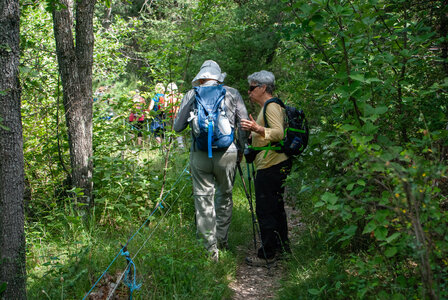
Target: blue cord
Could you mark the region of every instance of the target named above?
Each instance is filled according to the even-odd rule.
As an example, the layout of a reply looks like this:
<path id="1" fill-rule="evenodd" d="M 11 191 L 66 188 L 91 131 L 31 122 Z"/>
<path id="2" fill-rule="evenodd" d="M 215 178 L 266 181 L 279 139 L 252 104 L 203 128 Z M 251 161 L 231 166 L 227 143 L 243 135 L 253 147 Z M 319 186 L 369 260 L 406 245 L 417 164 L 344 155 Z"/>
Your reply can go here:
<path id="1" fill-rule="evenodd" d="M 137 284 L 136 281 L 136 268 L 134 263 L 130 257 L 130 255 L 128 251 L 123 252 L 123 249 L 120 249 L 120 254 L 125 257 L 128 262 L 128 266 L 126 271 L 125 272 L 125 276 L 124 280 L 123 280 L 130 290 L 130 299 L 132 299 L 132 294 L 134 290 L 139 290 L 142 284 Z M 133 267 L 134 272 L 133 278 L 132 282 L 129 278 L 131 270 L 131 267 Z"/>

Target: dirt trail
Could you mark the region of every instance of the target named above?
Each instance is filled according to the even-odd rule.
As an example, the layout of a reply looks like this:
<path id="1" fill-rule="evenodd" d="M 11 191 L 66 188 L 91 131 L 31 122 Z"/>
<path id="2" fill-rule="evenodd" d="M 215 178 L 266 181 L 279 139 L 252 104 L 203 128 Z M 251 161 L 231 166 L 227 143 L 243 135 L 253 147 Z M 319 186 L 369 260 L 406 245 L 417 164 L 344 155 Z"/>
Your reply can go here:
<path id="1" fill-rule="evenodd" d="M 238 267 L 236 272 L 235 281 L 231 282 L 229 286 L 233 291 L 234 293 L 232 300 L 248 300 L 271 299 L 275 298 L 277 291 L 280 287 L 280 281 L 284 273 L 284 261 L 278 261 L 276 266 L 273 266 L 269 269 L 262 267 L 256 267 L 248 266 L 243 260 Z M 285 207 L 288 218 L 289 236 L 293 244 L 295 239 L 297 239 L 297 234 L 303 224 L 299 222 L 299 215 L 297 211 L 292 209 L 289 207 Z M 248 246 L 243 246 L 236 248 L 246 256 L 253 255 L 255 252 L 252 243 Z"/>

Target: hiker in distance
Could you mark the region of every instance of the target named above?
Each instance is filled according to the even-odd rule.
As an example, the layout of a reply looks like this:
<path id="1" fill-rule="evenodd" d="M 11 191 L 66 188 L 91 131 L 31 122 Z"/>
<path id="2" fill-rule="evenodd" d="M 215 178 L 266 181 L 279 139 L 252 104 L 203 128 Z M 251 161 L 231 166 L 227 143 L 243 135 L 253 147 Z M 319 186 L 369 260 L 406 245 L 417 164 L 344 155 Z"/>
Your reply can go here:
<path id="1" fill-rule="evenodd" d="M 231 220 L 233 203 L 232 194 L 237 160 L 241 161 L 248 132 L 241 129 L 240 120 L 248 118 L 246 107 L 240 94 L 236 89 L 222 84 L 226 75 L 215 61 L 206 60 L 192 81 L 193 89 L 189 90 L 183 98 L 177 115 L 174 122 L 174 130 L 179 133 L 189 125 L 192 130 L 192 145 L 190 151 L 190 162 L 196 217 L 197 234 L 210 254 L 211 259 L 217 261 L 219 256 L 218 249 L 226 249 L 228 245 L 228 233 Z"/>
<path id="2" fill-rule="evenodd" d="M 142 147 L 143 139 L 143 134 L 142 132 L 144 128 L 145 118 L 145 114 L 147 111 L 146 102 L 144 98 L 140 94 L 139 90 L 135 90 L 132 100 L 133 102 L 133 110 L 129 116 L 129 121 L 132 127 L 137 134 L 137 145 Z"/>
<path id="3" fill-rule="evenodd" d="M 290 249 L 288 236 L 287 219 L 284 207 L 283 197 L 284 189 L 283 184 L 291 169 L 292 161 L 283 153 L 277 153 L 276 151 L 267 149 L 259 152 L 255 157 L 254 163 L 257 169 L 255 181 L 256 211 L 261 233 L 262 244 L 256 256 L 246 258 L 246 263 L 255 266 L 265 266 L 276 262 L 276 254 L 290 253 Z M 273 98 L 273 92 L 275 88 L 275 77 L 273 73 L 264 70 L 248 76 L 249 87 L 248 92 L 250 99 L 262 108 L 255 121 L 250 114 L 250 119 L 242 119 L 241 124 L 243 129 L 251 132 L 252 147 L 263 147 L 282 140 L 284 136 L 284 129 L 285 111 L 278 103 L 271 103 L 265 106 L 266 102 Z M 263 113 L 264 109 L 268 127 L 265 123 Z"/>
<path id="4" fill-rule="evenodd" d="M 151 100 L 149 107 L 149 111 L 152 111 L 156 112 L 154 117 L 150 125 L 150 129 L 155 138 L 156 142 L 161 145 L 164 134 L 165 126 L 164 116 L 164 112 L 166 108 L 165 93 L 165 87 L 163 83 L 157 83 L 155 87 L 155 96 Z"/>
<path id="5" fill-rule="evenodd" d="M 167 94 L 166 101 L 168 109 L 167 116 L 169 118 L 169 122 L 172 127 L 174 120 L 174 119 L 177 114 L 181 100 L 183 96 L 182 94 L 178 92 L 178 88 L 176 84 L 177 83 L 172 82 L 168 84 L 167 89 Z M 178 135 L 176 138 L 177 144 L 180 149 L 184 149 L 185 148 L 184 144 L 183 137 L 182 135 Z"/>

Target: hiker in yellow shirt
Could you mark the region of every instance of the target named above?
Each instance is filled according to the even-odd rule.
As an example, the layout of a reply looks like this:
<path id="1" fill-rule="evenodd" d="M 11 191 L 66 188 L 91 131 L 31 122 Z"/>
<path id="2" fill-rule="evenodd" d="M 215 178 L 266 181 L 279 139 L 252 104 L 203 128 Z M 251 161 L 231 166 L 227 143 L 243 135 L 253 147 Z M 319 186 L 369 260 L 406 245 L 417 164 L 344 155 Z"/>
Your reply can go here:
<path id="1" fill-rule="evenodd" d="M 279 255 L 290 252 L 287 223 L 287 219 L 284 207 L 283 197 L 284 189 L 283 184 L 291 169 L 292 161 L 283 153 L 277 153 L 276 151 L 267 149 L 259 152 L 256 156 L 254 162 L 257 169 L 257 174 L 255 180 L 256 212 L 260 228 L 262 243 L 256 256 L 246 258 L 246 263 L 255 266 L 264 266 L 275 263 Z M 249 87 L 248 92 L 250 99 L 262 108 L 255 121 L 250 114 L 250 120 L 241 120 L 241 125 L 244 130 L 251 131 L 252 147 L 265 147 L 272 143 L 281 141 L 284 136 L 284 130 L 285 110 L 278 104 L 274 102 L 265 106 L 266 102 L 273 98 L 273 92 L 275 88 L 275 76 L 270 72 L 262 70 L 248 76 Z M 264 109 L 266 117 L 267 123 L 266 125 L 263 115 Z"/>

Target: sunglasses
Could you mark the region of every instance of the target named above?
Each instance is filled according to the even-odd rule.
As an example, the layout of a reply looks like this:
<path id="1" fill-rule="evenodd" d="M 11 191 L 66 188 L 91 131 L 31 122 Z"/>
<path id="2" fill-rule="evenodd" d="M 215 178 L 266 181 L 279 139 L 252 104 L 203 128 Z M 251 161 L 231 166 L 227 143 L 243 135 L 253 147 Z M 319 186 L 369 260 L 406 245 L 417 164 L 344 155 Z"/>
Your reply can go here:
<path id="1" fill-rule="evenodd" d="M 256 85 L 252 86 L 253 85 L 249 86 L 249 87 L 248 91 L 252 92 L 255 88 L 262 86 L 260 85 Z"/>

